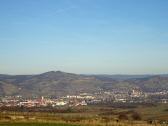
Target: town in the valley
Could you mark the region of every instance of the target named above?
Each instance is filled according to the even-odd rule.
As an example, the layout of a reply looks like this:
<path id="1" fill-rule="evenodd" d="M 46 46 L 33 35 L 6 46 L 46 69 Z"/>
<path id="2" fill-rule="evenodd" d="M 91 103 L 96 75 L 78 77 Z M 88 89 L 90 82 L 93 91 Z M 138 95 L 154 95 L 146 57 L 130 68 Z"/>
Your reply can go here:
<path id="1" fill-rule="evenodd" d="M 100 104 L 105 103 L 103 104 L 110 103 L 168 103 L 168 91 L 164 90 L 165 91 L 155 92 L 142 92 L 142 91 L 138 89 L 134 89 L 131 91 L 122 90 L 114 89 L 115 90 L 107 91 L 108 90 L 105 91 L 101 90 L 97 92 L 91 93 L 82 92 L 78 94 L 68 95 L 68 94 L 64 96 L 58 97 L 40 96 L 41 97 L 24 98 L 25 97 L 19 95 L 15 96 L 5 96 L 0 98 L 0 107 L 6 106 L 7 107 L 17 106 L 24 107 L 44 107 L 49 106 L 53 107 L 62 106 L 70 106 L 68 107 L 75 106 L 84 106 L 92 104 Z"/>

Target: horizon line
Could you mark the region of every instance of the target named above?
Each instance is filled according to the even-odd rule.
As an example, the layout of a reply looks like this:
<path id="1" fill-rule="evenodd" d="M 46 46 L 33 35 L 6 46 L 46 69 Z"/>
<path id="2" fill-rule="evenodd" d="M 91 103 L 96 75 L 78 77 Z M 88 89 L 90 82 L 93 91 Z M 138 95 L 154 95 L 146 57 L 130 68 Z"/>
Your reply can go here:
<path id="1" fill-rule="evenodd" d="M 69 72 L 58 70 L 54 71 L 53 70 L 44 72 L 37 73 L 23 74 L 16 74 L 4 73 L 0 73 L 0 75 L 7 75 L 12 76 L 27 75 L 38 75 L 47 73 L 52 72 L 59 72 L 72 74 L 83 75 L 96 75 L 94 76 L 99 75 L 104 75 L 119 76 L 151 76 L 164 75 L 168 75 L 168 73 L 145 73 L 137 74 L 135 73 L 136 74 L 133 73 L 130 74 L 128 73 L 123 74 L 121 73 L 122 74 L 118 73 L 114 74 L 116 73 L 111 74 L 105 73 L 81 73 Z"/>

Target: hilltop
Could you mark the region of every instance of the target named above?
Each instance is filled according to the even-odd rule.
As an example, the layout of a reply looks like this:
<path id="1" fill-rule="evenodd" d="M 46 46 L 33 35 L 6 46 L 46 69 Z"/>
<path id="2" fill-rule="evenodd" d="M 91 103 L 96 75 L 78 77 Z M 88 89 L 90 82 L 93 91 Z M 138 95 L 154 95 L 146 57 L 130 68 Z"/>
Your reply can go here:
<path id="1" fill-rule="evenodd" d="M 68 94 L 75 94 L 81 92 L 95 92 L 101 90 L 123 89 L 130 90 L 137 88 L 143 91 L 147 91 L 151 92 L 164 90 L 168 90 L 168 76 L 166 75 L 153 75 L 155 76 L 149 75 L 85 75 L 69 73 L 64 72 L 60 71 L 50 71 L 45 73 L 34 75 L 7 75 L 1 74 L 0 77 L 0 94 L 1 96 L 10 95 L 20 95 L 28 97 L 35 96 L 39 96 L 43 95 L 48 96 L 60 96 Z"/>

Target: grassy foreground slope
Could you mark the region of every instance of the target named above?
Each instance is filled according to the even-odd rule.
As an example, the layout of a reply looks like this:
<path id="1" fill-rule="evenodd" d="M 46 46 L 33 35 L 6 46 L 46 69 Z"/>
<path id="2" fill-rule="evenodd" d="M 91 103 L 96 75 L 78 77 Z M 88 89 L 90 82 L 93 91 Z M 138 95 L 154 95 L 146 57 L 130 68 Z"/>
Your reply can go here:
<path id="1" fill-rule="evenodd" d="M 20 111 L 17 109 L 11 108 L 1 108 L 0 115 L 0 126 L 157 126 L 164 126 L 162 125 L 168 126 L 168 104 L 124 104 L 119 103 L 121 104 L 98 105 L 84 106 L 72 108 L 62 108 L 56 109 L 46 108 L 28 108 L 24 111 Z M 51 109 L 53 111 L 50 111 L 47 109 Z M 44 110 L 46 109 L 48 110 L 49 111 Z M 35 111 L 39 110 L 38 112 Z"/>
<path id="2" fill-rule="evenodd" d="M 68 124 L 64 124 L 50 123 L 22 123 L 24 122 L 20 123 L 14 123 L 10 122 L 12 123 L 7 122 L 9 123 L 5 122 L 7 123 L 0 123 L 0 126 L 78 126 L 76 125 Z"/>

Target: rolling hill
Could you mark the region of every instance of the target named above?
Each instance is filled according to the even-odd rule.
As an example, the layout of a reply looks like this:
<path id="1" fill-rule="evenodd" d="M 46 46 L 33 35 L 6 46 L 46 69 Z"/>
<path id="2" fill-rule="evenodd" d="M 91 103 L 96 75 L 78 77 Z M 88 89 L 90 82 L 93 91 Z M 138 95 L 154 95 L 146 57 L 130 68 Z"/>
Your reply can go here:
<path id="1" fill-rule="evenodd" d="M 26 97 L 37 96 L 45 95 L 46 96 L 60 96 L 68 94 L 75 94 L 81 92 L 95 92 L 100 90 L 100 89 L 104 90 L 119 89 L 125 89 L 130 90 L 134 88 L 139 88 L 144 91 L 148 91 L 152 92 L 155 91 L 168 90 L 168 76 L 164 75 L 150 76 L 152 75 L 131 75 L 98 75 L 82 75 L 70 73 L 67 73 L 59 71 L 52 71 L 48 72 L 36 75 L 0 75 L 0 94 L 1 96 L 10 95 L 21 95 Z"/>

